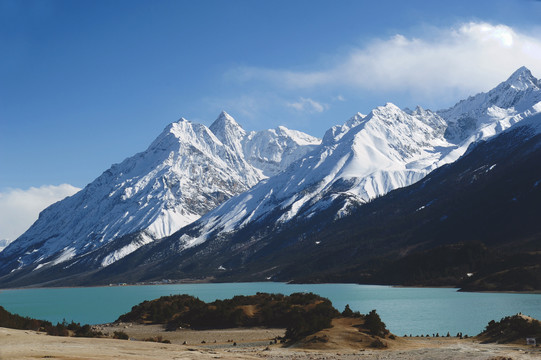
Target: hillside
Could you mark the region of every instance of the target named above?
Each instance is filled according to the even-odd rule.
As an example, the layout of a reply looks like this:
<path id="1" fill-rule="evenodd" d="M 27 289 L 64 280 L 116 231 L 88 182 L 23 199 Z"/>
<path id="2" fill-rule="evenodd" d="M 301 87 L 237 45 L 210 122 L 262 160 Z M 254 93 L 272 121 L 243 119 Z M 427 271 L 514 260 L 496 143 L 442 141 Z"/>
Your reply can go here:
<path id="1" fill-rule="evenodd" d="M 538 218 L 541 174 L 538 170 L 541 114 L 541 83 L 525 68 L 520 68 L 506 80 L 490 91 L 466 98 L 447 110 L 401 109 L 390 103 L 376 108 L 366 115 L 358 114 L 342 125 L 330 128 L 319 145 L 313 146 L 309 136 L 281 128 L 256 134 L 246 132 L 224 112 L 210 128 L 184 121 L 174 124 L 149 149 L 160 148 L 163 142 L 183 149 L 167 171 L 180 171 L 179 183 L 186 186 L 176 201 L 200 204 L 196 199 L 209 194 L 205 187 L 198 188 L 190 181 L 184 184 L 186 171 L 196 181 L 211 186 L 218 184 L 226 192 L 237 189 L 228 179 L 243 178 L 250 174 L 242 169 L 252 169 L 257 176 L 275 173 L 202 215 L 198 220 L 169 235 L 149 238 L 149 229 L 115 234 L 114 241 L 76 240 L 56 232 L 58 224 L 43 217 L 28 235 L 44 226 L 49 226 L 29 241 L 17 240 L 0 254 L 0 265 L 5 274 L 0 279 L 1 286 L 28 286 L 91 285 L 123 282 L 178 281 L 326 281 L 435 286 L 461 286 L 466 290 L 507 290 L 532 291 L 541 289 L 539 259 L 540 255 Z M 111 218 L 101 224 L 109 232 L 109 222 L 125 227 L 134 221 L 129 215 L 112 212 Z M 153 176 L 154 169 L 149 174 L 168 195 L 176 182 Z M 179 209 L 158 199 L 157 205 L 168 208 L 163 215 Z M 121 188 L 128 202 L 133 200 L 132 190 Z M 74 227 L 66 223 L 67 232 L 84 225 L 87 218 Z M 146 203 L 137 211 L 147 220 Z M 224 177 L 209 177 L 205 170 L 221 173 Z M 107 211 L 106 201 L 91 210 Z M 193 150 L 200 143 L 213 151 Z M 80 218 L 63 210 L 71 220 Z M 199 161 L 208 157 L 215 162 Z M 225 162 L 228 166 L 214 167 Z"/>
<path id="2" fill-rule="evenodd" d="M 259 293 L 252 296 L 236 296 L 231 299 L 217 300 L 207 304 L 196 298 L 186 295 L 177 295 L 163 297 L 134 306 L 130 312 L 119 317 L 117 321 L 124 322 L 150 324 L 163 324 L 167 330 L 173 331 L 181 328 L 202 329 L 212 329 L 242 327 L 264 327 L 287 328 L 285 337 L 290 340 L 295 340 L 330 326 L 332 318 L 337 317 L 340 313 L 333 308 L 329 300 L 310 293 L 306 294 L 297 293 L 289 295 Z"/>
<path id="3" fill-rule="evenodd" d="M 478 339 L 486 343 L 491 343 L 495 342 L 500 343 L 517 343 L 524 344 L 526 338 L 532 338 L 541 341 L 541 322 L 538 320 L 522 314 L 516 314 L 516 315 L 504 317 L 499 321 L 490 321 L 485 330 L 477 336 Z"/>
<path id="4" fill-rule="evenodd" d="M 436 286 L 466 286 L 466 274 L 471 273 L 468 284 L 482 276 L 497 272 L 501 269 L 524 268 L 538 274 L 540 243 L 537 237 L 541 232 L 536 214 L 541 213 L 541 188 L 537 186 L 541 173 L 537 165 L 541 156 L 540 144 L 541 136 L 537 134 L 537 117 L 530 122 L 512 129 L 495 138 L 472 147 L 463 158 L 428 175 L 424 180 L 406 188 L 396 190 L 357 208 L 350 215 L 334 221 L 329 221 L 333 208 L 316 214 L 308 220 L 291 223 L 274 233 L 272 226 L 254 223 L 232 234 L 224 234 L 212 241 L 187 250 L 180 256 L 161 257 L 159 264 L 148 260 L 149 254 L 167 250 L 176 238 L 166 239 L 127 258 L 125 263 L 116 264 L 93 275 L 92 282 L 101 278 L 132 281 L 149 280 L 159 276 L 172 279 L 213 276 L 218 281 L 259 281 L 264 280 L 308 282 L 349 282 Z M 513 277 L 505 281 L 495 282 L 490 290 L 539 290 L 541 285 L 530 278 Z M 484 290 L 479 286 L 469 286 L 468 290 Z"/>

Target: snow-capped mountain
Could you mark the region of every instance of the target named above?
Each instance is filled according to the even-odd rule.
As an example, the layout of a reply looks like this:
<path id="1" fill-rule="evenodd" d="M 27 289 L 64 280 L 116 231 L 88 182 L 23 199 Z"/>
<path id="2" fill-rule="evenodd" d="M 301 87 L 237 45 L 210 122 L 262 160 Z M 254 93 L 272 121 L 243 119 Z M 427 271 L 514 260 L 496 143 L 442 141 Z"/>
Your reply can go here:
<path id="1" fill-rule="evenodd" d="M 222 112 L 210 128 L 182 119 L 167 126 L 146 151 L 137 154 L 112 167 L 78 193 L 45 209 L 34 224 L 0 255 L 0 268 L 5 272 L 31 265 L 39 267 L 60 264 L 74 257 L 89 253 L 127 234 L 138 233 L 128 244 L 124 242 L 101 260 L 101 265 L 106 266 L 123 257 L 145 244 L 171 234 L 200 217 L 226 200 L 249 189 L 270 173 L 276 172 L 293 160 L 294 156 L 302 156 L 319 144 L 320 140 L 305 134 L 285 129 L 271 130 L 247 134 L 229 114 Z M 287 145 L 280 148 L 269 148 L 267 144 L 254 142 L 250 139 L 268 136 L 271 142 Z M 248 163 L 243 148 L 244 142 L 250 151 Z M 258 168 L 266 159 L 273 165 Z"/>
<path id="2" fill-rule="evenodd" d="M 520 68 L 508 79 L 489 92 L 476 95 L 460 102 L 450 109 L 436 112 L 420 108 L 404 111 L 391 104 L 376 108 L 367 115 L 358 114 L 341 126 L 335 126 L 327 131 L 320 146 L 313 152 L 298 160 L 286 170 L 267 180 L 263 181 L 248 191 L 223 204 L 207 214 L 185 231 L 178 234 L 173 248 L 180 252 L 216 238 L 223 238 L 251 224 L 258 223 L 275 229 L 292 220 L 302 221 L 331 206 L 338 207 L 334 219 L 346 215 L 350 207 L 365 203 L 390 191 L 416 182 L 438 167 L 453 162 L 464 154 L 470 145 L 477 141 L 487 139 L 499 133 L 525 118 L 541 111 L 541 97 L 540 82 L 532 76 L 528 69 Z"/>
<path id="3" fill-rule="evenodd" d="M 320 147 L 295 163 L 291 167 L 208 213 L 191 227 L 198 230 L 179 235 L 179 249 L 186 249 L 202 243 L 218 233 L 223 234 L 237 230 L 251 223 L 258 221 L 282 224 L 293 219 L 297 221 L 310 217 L 333 204 L 341 204 L 335 218 L 346 214 L 350 206 L 361 204 L 383 195 L 394 189 L 409 185 L 421 179 L 434 169 L 454 161 L 464 154 L 470 145 L 477 141 L 490 138 L 525 118 L 539 111 L 541 96 L 540 84 L 526 68 L 520 68 L 507 80 L 489 92 L 476 95 L 458 103 L 450 109 L 434 112 L 419 107 L 413 111 L 401 109 L 390 103 L 375 109 L 365 116 L 358 114 L 341 126 L 336 126 L 327 131 Z"/>
<path id="4" fill-rule="evenodd" d="M 541 100 L 541 81 L 535 78 L 527 68 L 521 67 L 511 75 L 509 79 L 487 93 L 481 93 L 461 101 L 451 108 L 437 112 L 448 122 L 448 128 L 446 132 L 446 137 L 456 143 L 463 142 L 473 135 L 489 137 L 510 126 L 516 120 L 514 116 L 524 112 L 528 112 L 530 108 Z"/>
<path id="5" fill-rule="evenodd" d="M 307 217 L 328 206 L 339 197 L 344 201 L 343 212 L 352 203 L 361 203 L 384 194 L 393 189 L 411 184 L 426 175 L 439 160 L 453 148 L 453 144 L 448 143 L 444 137 L 445 123 L 441 117 L 427 110 L 418 109 L 409 115 L 392 104 L 388 104 L 372 111 L 367 116 L 357 115 L 342 126 L 335 126 L 326 133 L 320 147 L 277 175 L 260 183 L 249 191 L 224 204 L 207 215 L 199 222 L 201 229 L 197 237 L 183 235 L 181 239 L 184 243 L 183 247 L 190 247 L 205 241 L 209 234 L 220 228 L 222 232 L 237 230 L 251 222 L 261 220 L 270 214 L 280 214 L 275 220 L 281 224 L 294 218 Z"/>
<path id="6" fill-rule="evenodd" d="M 535 255 L 539 247 L 538 235 L 541 229 L 538 219 L 541 209 L 541 170 L 537 165 L 541 156 L 541 111 L 498 135 L 473 145 L 466 154 L 455 162 L 437 169 L 415 184 L 391 192 L 357 208 L 337 221 L 329 222 L 338 209 L 332 206 L 317 212 L 311 217 L 276 225 L 273 220 L 280 214 L 271 213 L 264 219 L 247 223 L 244 227 L 228 232 L 218 229 L 197 246 L 186 247 L 188 236 L 194 238 L 202 233 L 197 222 L 171 237 L 145 247 L 108 268 L 103 268 L 93 278 L 104 282 L 215 277 L 219 281 L 265 281 L 350 282 L 433 286 L 438 285 L 455 286 L 467 272 L 485 272 L 480 278 L 495 276 L 489 283 L 506 283 L 515 286 L 501 290 L 537 289 L 520 286 L 540 280 L 539 256 Z M 510 269 L 514 277 L 507 276 Z"/>
<path id="7" fill-rule="evenodd" d="M 490 138 L 526 119 L 537 119 L 541 109 L 541 83 L 525 68 L 520 68 L 506 81 L 487 93 L 481 93 L 460 102 L 449 109 L 435 112 L 418 107 L 414 110 L 403 110 L 390 103 L 375 109 L 366 115 L 358 113 L 344 124 L 330 128 L 321 142 L 307 135 L 281 128 L 248 134 L 225 112 L 208 128 L 182 120 L 170 126 L 180 131 L 166 130 L 145 153 L 162 154 L 159 161 L 147 166 L 149 161 L 133 161 L 134 172 L 130 176 L 131 167 L 112 168 L 81 192 L 63 201 L 68 208 L 48 208 L 21 241 L 17 241 L 0 254 L 0 264 L 4 264 L 3 272 L 30 264 L 41 268 L 45 262 L 52 268 L 56 263 L 69 273 L 69 267 L 86 263 L 102 266 L 104 272 L 160 263 L 152 270 L 157 278 L 165 266 L 178 266 L 197 252 L 207 262 L 219 251 L 229 248 L 253 249 L 271 244 L 257 245 L 262 236 L 275 236 L 290 225 L 306 223 L 324 213 L 318 227 L 349 214 L 351 210 L 395 189 L 413 184 L 441 166 L 455 162 L 477 143 Z M 85 235 L 77 244 L 85 244 L 83 249 L 71 245 L 72 238 L 64 239 L 53 230 L 66 227 L 71 233 L 84 226 L 85 213 L 81 212 L 75 220 L 65 217 L 53 227 L 47 226 L 69 209 L 81 209 L 94 197 L 98 199 L 87 217 L 93 221 L 100 219 L 99 210 L 116 215 L 96 222 L 98 231 Z M 145 245 L 153 240 L 173 233 L 177 213 L 182 211 L 195 219 L 207 211 L 202 217 L 163 240 Z M 116 213 L 106 200 L 116 196 L 116 202 L 133 201 L 136 208 L 150 209 L 139 217 L 121 207 Z M 115 246 L 108 244 L 105 235 L 117 238 L 130 232 L 121 232 L 131 224 L 141 224 L 141 228 L 131 227 L 131 236 Z M 148 203 L 154 197 L 172 200 L 166 208 Z M 93 186 L 102 190 L 82 199 L 83 194 Z M 208 210 L 227 198 L 231 198 L 212 210 Z M 220 253 L 220 259 L 227 260 L 227 254 Z M 202 213 L 193 212 L 194 203 Z M 185 197 L 191 206 L 183 207 Z M 49 237 L 36 237 L 41 231 Z M 100 249 L 100 254 L 92 253 L 91 249 Z M 200 202 L 213 204 L 206 208 Z M 181 171 L 183 176 L 177 176 L 175 171 Z"/>
<path id="8" fill-rule="evenodd" d="M 262 177 L 269 177 L 275 175 L 286 168 L 294 161 L 302 157 L 320 144 L 322 140 L 299 131 L 287 129 L 286 127 L 280 126 L 275 129 L 271 129 L 259 131 L 245 132 L 228 113 L 222 112 L 216 121 L 210 126 L 210 130 L 225 144 L 239 153 L 243 154 L 245 160 L 255 168 L 261 171 Z"/>

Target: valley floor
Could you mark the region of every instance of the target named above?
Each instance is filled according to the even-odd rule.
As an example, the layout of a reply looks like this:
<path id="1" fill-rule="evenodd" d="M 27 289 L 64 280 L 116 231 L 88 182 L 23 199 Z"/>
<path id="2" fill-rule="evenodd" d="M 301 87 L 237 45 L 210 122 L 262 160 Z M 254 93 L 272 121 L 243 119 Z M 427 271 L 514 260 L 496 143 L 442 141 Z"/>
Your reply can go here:
<path id="1" fill-rule="evenodd" d="M 383 350 L 369 349 L 367 341 L 359 341 L 349 325 L 337 322 L 333 328 L 324 330 L 316 335 L 330 340 L 324 343 L 310 342 L 294 347 L 284 347 L 280 344 L 268 345 L 277 336 L 283 335 L 283 329 L 234 329 L 199 331 L 185 330 L 164 333 L 161 327 L 124 324 L 114 327 L 104 327 L 104 331 L 121 330 L 138 340 L 162 335 L 163 339 L 171 340 L 171 344 L 123 340 L 56 337 L 37 332 L 0 328 L 0 359 L 91 359 L 127 359 L 131 360 L 154 359 L 261 359 L 275 360 L 282 359 L 314 360 L 355 359 L 403 359 L 408 360 L 429 359 L 440 360 L 455 359 L 502 360 L 507 359 L 520 360 L 541 359 L 541 349 L 519 345 L 481 344 L 471 339 L 443 338 L 398 338 L 394 340 L 385 340 L 389 347 Z"/>

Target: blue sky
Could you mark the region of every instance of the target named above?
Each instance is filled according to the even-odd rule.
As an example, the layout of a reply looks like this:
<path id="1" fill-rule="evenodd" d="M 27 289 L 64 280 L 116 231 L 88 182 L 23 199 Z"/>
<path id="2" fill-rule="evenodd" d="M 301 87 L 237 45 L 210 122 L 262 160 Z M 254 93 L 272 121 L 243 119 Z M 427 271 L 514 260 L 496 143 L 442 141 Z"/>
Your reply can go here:
<path id="1" fill-rule="evenodd" d="M 225 109 L 247 130 L 258 130 L 283 125 L 321 137 L 330 126 L 342 123 L 357 112 L 367 113 L 376 106 L 391 102 L 401 107 L 423 106 L 434 110 L 451 106 L 459 99 L 493 87 L 522 65 L 528 66 L 537 77 L 541 77 L 541 2 L 532 0 L 500 1 L 319 1 L 315 0 L 177 1 L 94 1 L 0 0 L 0 179 L 0 215 L 14 213 L 20 198 L 14 195 L 46 191 L 52 201 L 86 185 L 114 163 L 145 149 L 167 124 L 182 117 L 208 125 Z"/>

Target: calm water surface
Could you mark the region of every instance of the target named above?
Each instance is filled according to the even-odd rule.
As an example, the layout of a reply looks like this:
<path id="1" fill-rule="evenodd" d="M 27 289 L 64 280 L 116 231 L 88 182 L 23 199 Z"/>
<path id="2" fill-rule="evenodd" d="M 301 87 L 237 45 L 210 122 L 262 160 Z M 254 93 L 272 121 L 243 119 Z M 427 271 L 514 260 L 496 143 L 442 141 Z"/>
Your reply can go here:
<path id="1" fill-rule="evenodd" d="M 469 293 L 460 293 L 453 289 L 427 288 L 397 288 L 385 286 L 346 284 L 314 284 L 304 285 L 267 282 L 263 283 L 191 284 L 76 288 L 0 290 L 0 305 L 11 312 L 26 316 L 48 320 L 54 323 L 64 320 L 93 324 L 112 322 L 139 302 L 173 294 L 187 294 L 195 296 L 206 302 L 222 299 L 230 298 L 236 295 L 250 295 L 260 292 L 290 294 L 296 292 L 313 292 L 331 300 L 336 308 L 342 311 L 347 303 L 353 309 L 365 314 L 374 308 L 390 330 L 397 335 L 445 334 L 449 331 L 453 335 L 460 331 L 465 334 L 474 335 L 482 331 L 490 320 L 495 320 L 521 312 L 541 320 L 541 295 L 535 294 Z"/>

